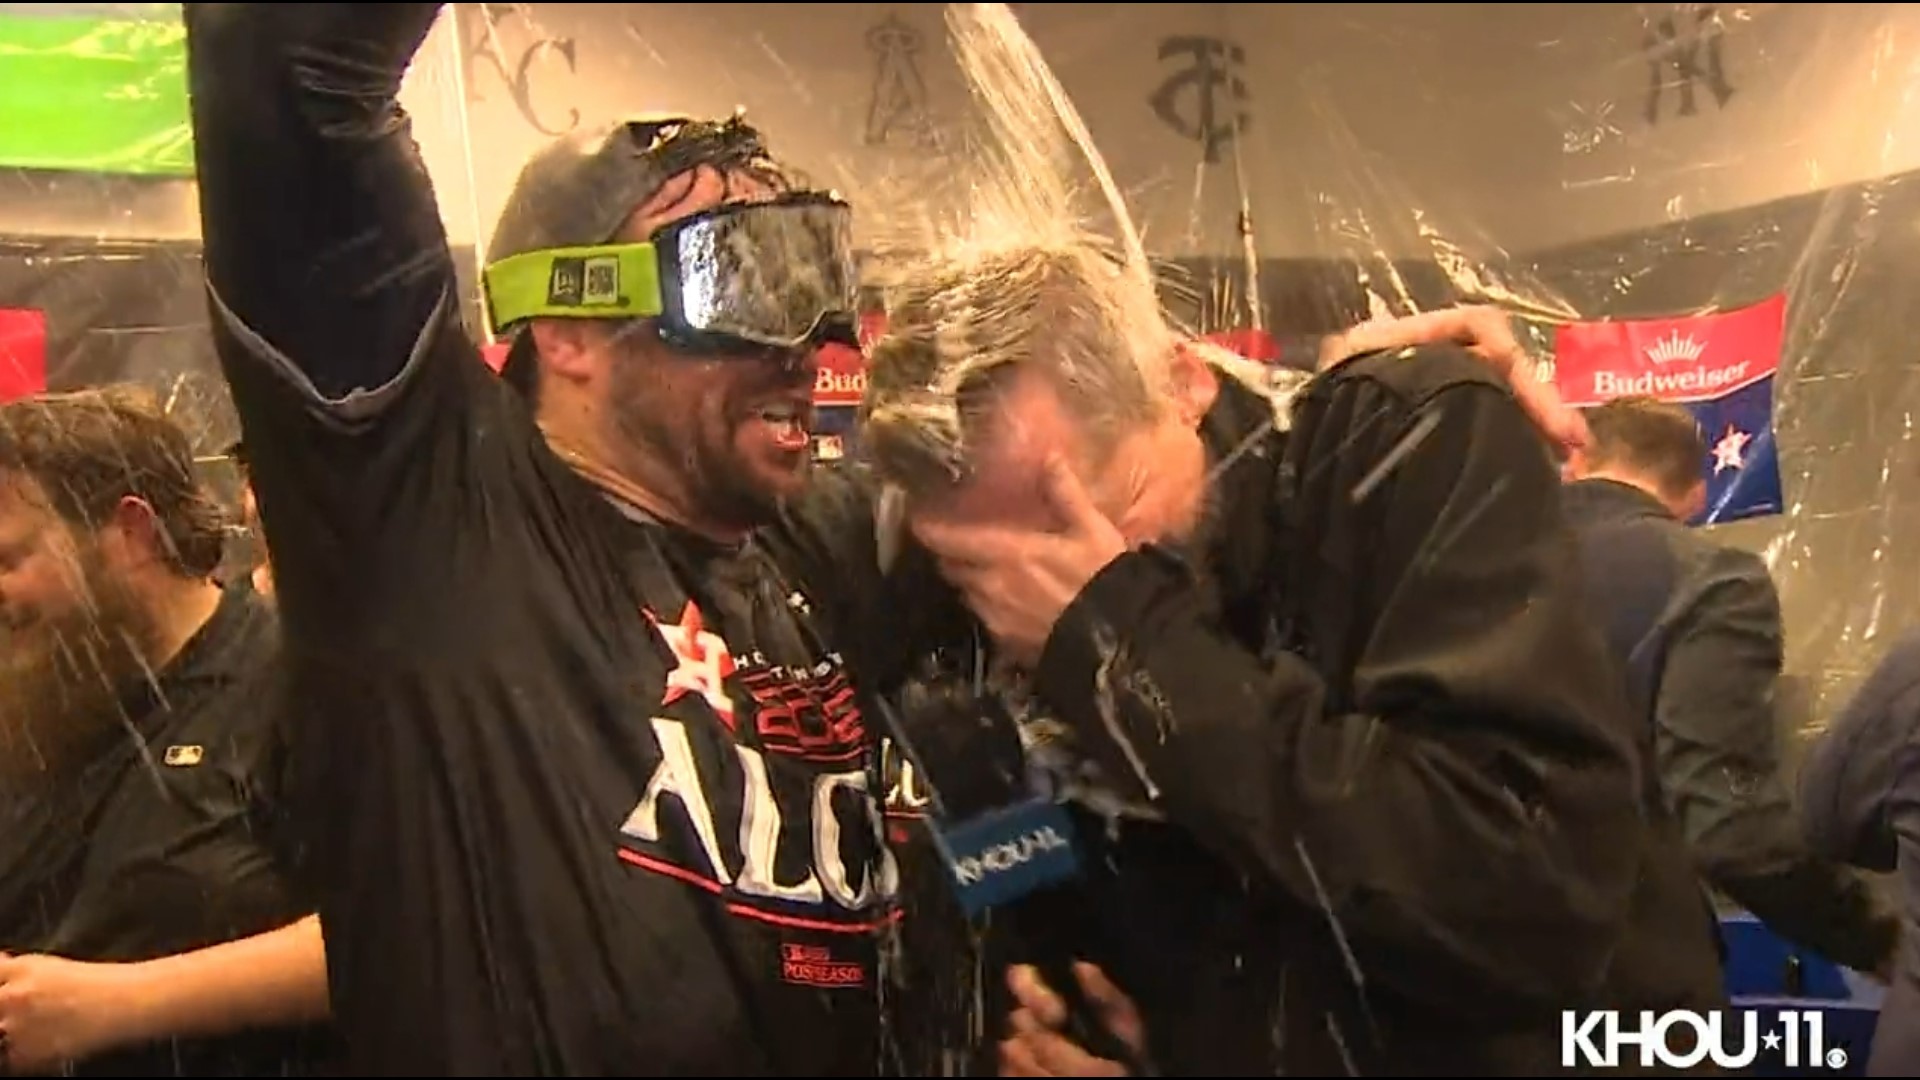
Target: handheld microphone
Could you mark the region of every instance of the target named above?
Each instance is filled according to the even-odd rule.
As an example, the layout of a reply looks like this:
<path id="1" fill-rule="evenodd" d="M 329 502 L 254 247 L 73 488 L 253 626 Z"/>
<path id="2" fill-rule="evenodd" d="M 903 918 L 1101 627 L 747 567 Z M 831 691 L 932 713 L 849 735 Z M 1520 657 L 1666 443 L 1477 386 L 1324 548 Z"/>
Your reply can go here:
<path id="1" fill-rule="evenodd" d="M 960 677 L 910 681 L 901 692 L 898 712 L 882 702 L 883 717 L 902 753 L 927 782 L 933 812 L 928 829 L 952 880 L 959 903 L 970 918 L 993 908 L 1013 917 L 1004 924 L 1072 926 L 1079 917 L 1074 898 L 1061 889 L 1079 873 L 1072 821 L 1058 802 L 1030 792 L 1019 733 L 1011 717 Z M 1017 932 L 1026 957 L 1067 1008 L 1067 1033 L 1089 1053 L 1124 1064 L 1134 1076 L 1156 1075 L 1147 1062 L 1114 1034 L 1086 996 L 1073 969 L 1073 945 L 1054 932 Z"/>

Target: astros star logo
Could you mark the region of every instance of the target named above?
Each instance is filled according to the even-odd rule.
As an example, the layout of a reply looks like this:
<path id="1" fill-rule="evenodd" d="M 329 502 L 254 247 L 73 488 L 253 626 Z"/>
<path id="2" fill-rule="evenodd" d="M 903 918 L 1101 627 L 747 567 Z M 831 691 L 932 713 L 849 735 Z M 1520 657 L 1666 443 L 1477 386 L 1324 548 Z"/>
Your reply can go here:
<path id="1" fill-rule="evenodd" d="M 1725 432 L 1712 449 L 1714 460 L 1713 472 L 1716 476 L 1728 469 L 1740 470 L 1744 467 L 1744 451 L 1753 437 L 1729 424 Z"/>
<path id="2" fill-rule="evenodd" d="M 721 637 L 704 629 L 702 616 L 696 605 L 689 600 L 677 625 L 653 618 L 656 627 L 675 655 L 678 664 L 668 675 L 662 705 L 668 705 L 691 693 L 703 697 L 722 722 L 731 730 L 736 722 L 732 702 L 726 690 L 725 680 L 735 672 L 735 663 L 729 646 Z"/>

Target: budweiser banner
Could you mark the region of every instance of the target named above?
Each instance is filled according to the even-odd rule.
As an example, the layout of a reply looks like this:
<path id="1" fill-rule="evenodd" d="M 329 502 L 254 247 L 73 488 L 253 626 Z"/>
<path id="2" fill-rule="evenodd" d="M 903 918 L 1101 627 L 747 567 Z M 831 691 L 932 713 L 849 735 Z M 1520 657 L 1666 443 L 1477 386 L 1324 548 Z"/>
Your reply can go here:
<path id="1" fill-rule="evenodd" d="M 1571 405 L 1584 408 L 1623 396 L 1648 396 L 1687 406 L 1700 422 L 1709 449 L 1703 468 L 1707 485 L 1707 508 L 1697 524 L 1711 524 L 1776 513 L 1782 509 L 1782 489 L 1772 422 L 1775 378 L 1783 345 L 1786 299 L 1782 294 L 1738 311 L 1686 318 L 1570 324 L 1557 329 L 1553 382 Z"/>
<path id="2" fill-rule="evenodd" d="M 1280 344 L 1271 334 L 1261 329 L 1245 329 L 1233 328 L 1204 335 L 1205 340 L 1248 359 L 1266 363 L 1278 363 L 1283 358 Z"/>
<path id="3" fill-rule="evenodd" d="M 45 316 L 39 311 L 0 308 L 0 401 L 11 400 L 37 393 L 45 389 L 46 370 L 45 349 Z"/>
<path id="4" fill-rule="evenodd" d="M 836 461 L 848 457 L 854 452 L 858 410 L 866 389 L 866 363 L 862 351 L 836 344 L 821 347 L 817 355 L 818 367 L 814 397 L 816 411 L 813 442 L 816 461 Z M 885 315 L 877 311 L 866 311 L 860 316 L 859 335 L 863 348 L 869 346 L 885 333 Z"/>
<path id="5" fill-rule="evenodd" d="M 853 451 L 857 413 L 865 388 L 865 363 L 861 351 L 840 345 L 827 345 L 819 351 L 814 401 L 816 411 L 813 440 L 816 460 L 833 461 L 848 457 Z"/>

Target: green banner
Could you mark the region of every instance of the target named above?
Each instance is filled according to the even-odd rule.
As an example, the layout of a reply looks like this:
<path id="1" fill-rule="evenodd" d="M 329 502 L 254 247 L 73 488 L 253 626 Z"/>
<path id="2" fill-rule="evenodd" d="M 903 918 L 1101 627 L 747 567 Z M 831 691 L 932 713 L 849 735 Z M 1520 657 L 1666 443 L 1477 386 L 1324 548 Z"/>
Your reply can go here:
<path id="1" fill-rule="evenodd" d="M 185 33 L 175 5 L 47 5 L 0 4 L 0 167 L 158 176 L 191 176 L 193 167 L 185 65 Z"/>

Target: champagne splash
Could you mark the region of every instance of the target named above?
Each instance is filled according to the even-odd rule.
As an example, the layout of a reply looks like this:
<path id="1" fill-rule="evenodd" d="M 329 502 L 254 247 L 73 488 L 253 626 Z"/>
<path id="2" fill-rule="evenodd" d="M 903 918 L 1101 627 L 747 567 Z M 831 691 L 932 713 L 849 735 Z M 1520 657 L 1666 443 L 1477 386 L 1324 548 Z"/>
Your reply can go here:
<path id="1" fill-rule="evenodd" d="M 1089 241 L 1088 215 L 1080 202 L 1078 180 L 1083 172 L 1091 175 L 1117 234 L 1109 241 L 1121 251 L 1123 265 L 1150 287 L 1150 265 L 1123 196 L 1078 111 L 1006 3 L 950 4 L 946 16 L 956 58 L 979 110 L 981 130 L 972 149 L 980 165 L 969 207 L 973 214 L 974 243 L 1016 243 L 1062 246 Z"/>
<path id="2" fill-rule="evenodd" d="M 1019 249 L 1098 255 L 1113 264 L 1099 301 L 1115 324 L 1155 347 L 1139 350 L 1143 358 L 1158 355 L 1169 331 L 1156 287 L 1156 273 L 1119 186 L 1074 103 L 1008 5 L 999 3 L 949 4 L 946 15 L 953 51 L 976 107 L 963 222 L 932 247 L 953 262 L 990 261 L 995 254 Z"/>
<path id="3" fill-rule="evenodd" d="M 910 485 L 957 481 L 967 468 L 963 390 L 1004 366 L 1049 349 L 1057 373 L 1074 383 L 1080 400 L 1106 403 L 1108 415 L 1088 423 L 1117 425 L 1145 418 L 1168 383 L 1177 337 L 1162 308 L 1153 270 L 1122 193 L 1071 100 L 1009 8 L 1003 4 L 955 4 L 946 11 L 952 50 L 974 103 L 967 125 L 958 218 L 927 228 L 921 237 L 904 237 L 902 257 L 884 269 L 893 329 L 873 355 L 863 437 L 871 456 L 886 460 L 895 479 L 911 476 Z"/>

